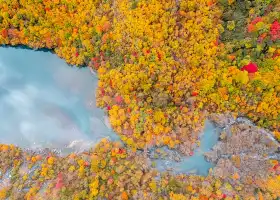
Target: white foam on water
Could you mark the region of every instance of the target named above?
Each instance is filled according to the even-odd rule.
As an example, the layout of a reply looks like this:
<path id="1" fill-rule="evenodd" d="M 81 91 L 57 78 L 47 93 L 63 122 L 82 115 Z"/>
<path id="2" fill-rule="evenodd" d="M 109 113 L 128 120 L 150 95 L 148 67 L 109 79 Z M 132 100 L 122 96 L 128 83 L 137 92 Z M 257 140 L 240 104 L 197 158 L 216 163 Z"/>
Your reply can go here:
<path id="1" fill-rule="evenodd" d="M 67 144 L 66 148 L 75 149 L 76 152 L 82 152 L 90 148 L 93 148 L 97 143 L 98 145 L 99 140 L 97 141 L 91 141 L 79 140 L 76 140 L 72 141 L 68 146 Z"/>

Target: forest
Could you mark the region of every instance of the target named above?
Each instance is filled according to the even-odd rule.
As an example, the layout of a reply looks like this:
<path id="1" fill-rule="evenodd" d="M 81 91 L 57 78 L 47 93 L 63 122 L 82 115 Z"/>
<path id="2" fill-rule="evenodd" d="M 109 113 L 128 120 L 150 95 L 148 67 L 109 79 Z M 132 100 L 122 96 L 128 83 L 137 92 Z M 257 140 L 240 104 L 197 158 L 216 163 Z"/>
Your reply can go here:
<path id="1" fill-rule="evenodd" d="M 8 169 L 12 168 L 12 184 L 0 189 L 0 199 L 82 199 L 170 199 L 174 200 L 239 199 L 280 199 L 280 165 L 277 160 L 269 159 L 266 176 L 252 180 L 241 179 L 239 173 L 234 173 L 230 179 L 216 176 L 210 174 L 206 177 L 194 175 L 175 175 L 157 172 L 138 151 L 152 147 L 167 146 L 187 156 L 192 156 L 195 146 L 199 146 L 199 135 L 202 131 L 205 120 L 214 113 L 229 113 L 235 118 L 242 116 L 249 118 L 258 126 L 272 131 L 276 140 L 280 140 L 280 0 L 95 0 L 0 0 L 0 44 L 15 46 L 22 45 L 37 49 L 46 48 L 52 51 L 71 65 L 78 67 L 88 67 L 96 71 L 99 79 L 97 91 L 97 105 L 108 114 L 110 123 L 125 145 L 104 140 L 93 150 L 79 154 L 72 154 L 64 158 L 51 154 L 45 158 L 34 152 L 25 152 L 12 145 L 1 145 L 0 178 Z M 23 163 L 28 163 L 26 168 L 31 169 L 36 166 L 32 177 L 28 177 L 21 171 Z M 40 192 L 43 187 L 47 188 L 44 194 Z"/>

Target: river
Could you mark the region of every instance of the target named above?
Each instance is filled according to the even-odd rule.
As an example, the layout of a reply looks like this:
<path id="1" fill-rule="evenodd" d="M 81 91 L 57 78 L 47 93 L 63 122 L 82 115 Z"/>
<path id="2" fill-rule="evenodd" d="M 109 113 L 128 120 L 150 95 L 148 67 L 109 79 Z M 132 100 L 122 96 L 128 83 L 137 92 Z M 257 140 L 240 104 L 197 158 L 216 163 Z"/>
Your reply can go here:
<path id="1" fill-rule="evenodd" d="M 161 171 L 170 170 L 175 173 L 181 173 L 196 174 L 206 176 L 208 173 L 209 169 L 214 167 L 214 164 L 206 161 L 204 155 L 204 153 L 210 151 L 212 147 L 216 144 L 219 138 L 219 134 L 221 130 L 208 121 L 206 121 L 205 124 L 204 131 L 200 138 L 200 145 L 194 152 L 193 156 L 187 157 L 180 155 L 179 154 L 180 162 L 176 162 L 166 159 L 168 160 L 162 159 L 156 159 L 155 161 L 157 168 Z"/>
<path id="2" fill-rule="evenodd" d="M 26 148 L 62 148 L 66 151 L 77 150 L 83 150 L 95 144 L 103 137 L 108 137 L 113 140 L 118 138 L 113 131 L 105 125 L 104 115 L 102 110 L 96 107 L 94 90 L 97 86 L 97 77 L 90 74 L 88 68 L 79 68 L 67 66 L 66 62 L 50 52 L 34 51 L 26 49 L 10 48 L 6 48 L 0 47 L 0 134 L 1 132 L 0 143 L 14 144 Z"/>
<path id="3" fill-rule="evenodd" d="M 50 52 L 40 51 L 35 51 L 22 48 L 0 47 L 0 143 L 13 144 L 25 148 L 34 149 L 41 148 L 60 149 L 63 153 L 67 153 L 75 151 L 83 151 L 93 146 L 102 138 L 107 137 L 113 140 L 119 140 L 119 137 L 110 128 L 102 110 L 96 107 L 95 102 L 95 92 L 98 80 L 97 76 L 91 73 L 88 68 L 82 68 L 70 67 L 66 62 Z M 192 173 L 202 175 L 207 175 L 209 168 L 213 167 L 213 164 L 208 162 L 204 159 L 203 153 L 210 150 L 216 143 L 219 137 L 218 130 L 211 124 L 207 120 L 204 133 L 201 137 L 200 147 L 195 150 L 193 156 L 186 158 L 181 155 L 181 162 L 159 159 L 154 160 L 158 169 L 162 171 L 171 168 L 176 173 Z"/>

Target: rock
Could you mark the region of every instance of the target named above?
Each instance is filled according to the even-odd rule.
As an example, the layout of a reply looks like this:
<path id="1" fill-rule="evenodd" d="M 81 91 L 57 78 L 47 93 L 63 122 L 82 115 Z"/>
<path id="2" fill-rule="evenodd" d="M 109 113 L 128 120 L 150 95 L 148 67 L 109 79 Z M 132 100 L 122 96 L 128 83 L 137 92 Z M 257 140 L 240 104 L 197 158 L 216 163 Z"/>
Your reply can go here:
<path id="1" fill-rule="evenodd" d="M 220 128 L 223 128 L 232 123 L 235 121 L 232 115 L 228 114 L 212 114 L 209 116 L 209 120 L 213 122 L 214 124 Z"/>
<path id="2" fill-rule="evenodd" d="M 253 177 L 252 180 L 262 180 L 266 179 L 269 175 L 269 170 L 271 166 L 269 163 L 269 158 L 279 158 L 280 156 L 277 143 L 273 137 L 271 137 L 269 132 L 254 126 L 251 124 L 247 124 L 247 120 L 240 121 L 237 123 L 232 123 L 231 120 L 225 120 L 219 124 L 220 127 L 229 125 L 225 123 L 230 123 L 229 128 L 230 126 L 231 134 L 227 135 L 226 139 L 220 141 L 213 147 L 212 151 L 205 153 L 205 156 L 208 161 L 218 164 L 213 168 L 213 175 L 227 180 L 232 182 L 232 174 L 237 172 L 241 176 L 241 180 L 245 185 L 245 180 L 249 177 Z M 223 118 L 219 115 L 213 115 L 211 119 L 217 120 Z M 234 129 L 234 133 L 231 132 Z"/>

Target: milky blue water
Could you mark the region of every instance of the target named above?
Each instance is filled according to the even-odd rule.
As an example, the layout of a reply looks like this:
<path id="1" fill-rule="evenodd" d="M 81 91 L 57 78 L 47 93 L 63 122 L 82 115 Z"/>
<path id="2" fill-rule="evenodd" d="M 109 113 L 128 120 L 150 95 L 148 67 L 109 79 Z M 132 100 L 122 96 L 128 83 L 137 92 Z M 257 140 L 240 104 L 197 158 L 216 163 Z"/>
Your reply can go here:
<path id="1" fill-rule="evenodd" d="M 172 172 L 177 173 L 182 173 L 197 174 L 206 176 L 208 173 L 209 169 L 214 167 L 214 164 L 206 161 L 203 154 L 206 152 L 210 151 L 212 147 L 216 144 L 219 138 L 219 134 L 221 130 L 220 130 L 211 123 L 208 121 L 206 121 L 204 129 L 204 134 L 201 136 L 200 145 L 194 152 L 193 156 L 187 157 L 181 156 L 181 161 L 179 162 L 169 161 L 171 160 L 158 159 L 155 161 L 158 169 L 161 171 L 164 171 L 168 169 L 172 169 Z"/>
<path id="2" fill-rule="evenodd" d="M 102 138 L 107 137 L 114 139 L 118 138 L 111 129 L 107 127 L 103 111 L 95 106 L 95 91 L 97 84 L 97 77 L 90 73 L 90 70 L 83 68 L 70 67 L 61 59 L 49 52 L 35 51 L 26 49 L 6 48 L 0 47 L 0 143 L 12 143 L 22 147 L 37 148 L 47 147 L 52 148 L 68 147 L 68 149 L 75 149 L 84 148 L 94 144 Z"/>
<path id="3" fill-rule="evenodd" d="M 82 68 L 70 67 L 61 59 L 49 52 L 37 51 L 25 49 L 8 48 L 0 47 L 0 143 L 14 144 L 26 148 L 53 148 L 62 149 L 67 153 L 71 151 L 81 151 L 94 146 L 102 138 L 107 137 L 113 140 L 119 140 L 119 137 L 113 132 L 104 116 L 104 112 L 96 107 L 95 102 L 95 90 L 97 86 L 97 79 L 96 75 L 92 74 L 88 68 Z M 177 162 L 159 159 L 155 161 L 159 170 L 165 170 L 171 167 L 175 173 L 193 173 L 202 175 L 206 175 L 208 171 L 213 165 L 204 160 L 203 153 L 210 150 L 214 146 L 218 139 L 219 135 L 217 130 L 211 123 L 207 122 L 205 128 L 200 147 L 196 149 L 193 156 L 186 158 L 181 156 L 182 162 Z"/>

